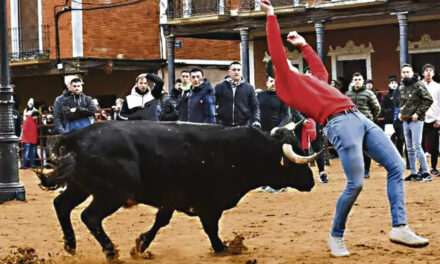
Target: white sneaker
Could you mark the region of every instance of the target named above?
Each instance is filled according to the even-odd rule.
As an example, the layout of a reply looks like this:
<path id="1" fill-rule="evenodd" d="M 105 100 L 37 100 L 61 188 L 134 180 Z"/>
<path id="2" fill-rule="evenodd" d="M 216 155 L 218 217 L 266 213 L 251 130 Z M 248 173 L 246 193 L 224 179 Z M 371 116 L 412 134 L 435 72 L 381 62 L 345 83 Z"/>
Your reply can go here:
<path id="1" fill-rule="evenodd" d="M 411 231 L 407 225 L 403 226 L 397 227 L 393 227 L 390 233 L 389 234 L 390 240 L 395 243 L 400 244 L 411 247 L 423 247 L 428 245 L 429 243 L 429 239 L 421 237 L 417 235 L 412 231 Z"/>
<path id="2" fill-rule="evenodd" d="M 328 245 L 330 249 L 332 257 L 345 257 L 350 255 L 350 254 L 345 245 L 345 243 L 343 237 L 336 237 L 330 236 L 330 238 L 328 240 Z"/>

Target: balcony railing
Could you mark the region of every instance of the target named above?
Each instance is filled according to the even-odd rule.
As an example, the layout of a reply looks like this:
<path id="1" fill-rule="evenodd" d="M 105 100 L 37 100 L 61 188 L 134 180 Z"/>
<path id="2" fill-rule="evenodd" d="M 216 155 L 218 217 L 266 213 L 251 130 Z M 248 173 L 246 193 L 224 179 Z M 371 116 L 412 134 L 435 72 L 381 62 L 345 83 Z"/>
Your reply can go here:
<path id="1" fill-rule="evenodd" d="M 280 7 L 293 7 L 291 8 L 298 7 L 305 7 L 309 1 L 305 0 L 271 0 L 271 3 L 275 8 Z M 260 10 L 259 0 L 240 0 L 239 3 L 239 10 L 242 12 L 258 10 Z"/>
<path id="2" fill-rule="evenodd" d="M 9 42 L 10 61 L 15 61 L 35 59 L 50 58 L 49 25 L 44 25 L 40 27 L 37 26 L 27 27 L 9 28 L 8 32 L 10 43 Z"/>
<path id="3" fill-rule="evenodd" d="M 168 4 L 167 16 L 170 20 L 174 19 L 196 17 L 194 16 L 211 15 L 222 15 L 229 14 L 230 8 L 230 0 L 170 0 Z"/>

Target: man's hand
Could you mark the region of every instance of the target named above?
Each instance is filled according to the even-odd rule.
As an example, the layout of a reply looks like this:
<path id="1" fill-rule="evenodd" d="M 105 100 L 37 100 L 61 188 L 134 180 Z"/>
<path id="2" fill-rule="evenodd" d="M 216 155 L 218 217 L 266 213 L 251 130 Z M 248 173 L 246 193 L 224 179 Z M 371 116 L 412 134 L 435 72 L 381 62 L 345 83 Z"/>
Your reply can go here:
<path id="1" fill-rule="evenodd" d="M 71 107 L 70 112 L 76 112 L 76 108 L 72 108 Z"/>
<path id="2" fill-rule="evenodd" d="M 260 3 L 261 10 L 265 12 L 268 15 L 266 16 L 274 15 L 274 11 L 273 7 L 270 2 L 269 0 L 261 0 Z"/>
<path id="3" fill-rule="evenodd" d="M 293 46 L 300 47 L 305 46 L 307 43 L 305 39 L 295 31 L 292 31 L 291 33 L 290 31 L 287 37 L 287 41 L 293 45 Z"/>
<path id="4" fill-rule="evenodd" d="M 413 122 L 417 122 L 418 120 L 418 116 L 415 112 L 412 116 L 412 120 Z"/>
<path id="5" fill-rule="evenodd" d="M 398 117 L 399 121 L 403 121 L 401 114 L 400 112 L 398 115 Z"/>
<path id="6" fill-rule="evenodd" d="M 436 128 L 439 128 L 440 126 L 440 121 L 437 120 L 434 124 L 433 126 Z"/>

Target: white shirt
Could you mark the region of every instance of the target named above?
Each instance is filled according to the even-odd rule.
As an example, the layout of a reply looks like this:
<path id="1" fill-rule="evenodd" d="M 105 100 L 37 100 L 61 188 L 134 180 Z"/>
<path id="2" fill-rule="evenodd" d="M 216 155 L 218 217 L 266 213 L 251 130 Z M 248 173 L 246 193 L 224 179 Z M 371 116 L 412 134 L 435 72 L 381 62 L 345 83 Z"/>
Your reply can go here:
<path id="1" fill-rule="evenodd" d="M 421 81 L 423 82 L 433 99 L 433 103 L 427 111 L 425 117 L 425 122 L 427 123 L 431 123 L 436 121 L 440 121 L 440 84 L 434 81 L 432 81 L 428 84 L 425 80 Z"/>

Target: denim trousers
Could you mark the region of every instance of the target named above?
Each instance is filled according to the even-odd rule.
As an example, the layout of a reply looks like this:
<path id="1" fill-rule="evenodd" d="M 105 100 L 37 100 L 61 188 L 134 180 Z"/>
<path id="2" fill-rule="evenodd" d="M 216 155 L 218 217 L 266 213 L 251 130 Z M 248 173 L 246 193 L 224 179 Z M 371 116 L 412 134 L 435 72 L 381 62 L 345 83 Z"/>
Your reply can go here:
<path id="1" fill-rule="evenodd" d="M 410 122 L 403 121 L 403 130 L 405 138 L 406 145 L 408 149 L 408 154 L 410 169 L 412 174 L 417 174 L 416 161 L 416 156 L 419 161 L 422 169 L 422 173 L 429 173 L 427 162 L 421 145 L 422 141 L 424 121 Z"/>
<path id="2" fill-rule="evenodd" d="M 369 156 L 381 164 L 387 171 L 387 192 L 389 201 L 393 227 L 408 223 L 407 220 L 404 197 L 404 186 L 403 175 L 405 167 L 401 157 L 392 142 L 386 135 L 383 130 L 359 112 L 342 114 L 331 119 L 327 124 L 327 134 L 330 141 L 338 152 L 347 180 L 345 188 L 337 201 L 335 214 L 331 231 L 331 235 L 335 237 L 343 237 L 345 230 L 347 218 L 352 207 L 363 187 L 364 176 L 363 143 Z"/>
<path id="3" fill-rule="evenodd" d="M 24 152 L 23 163 L 23 167 L 27 168 L 27 167 L 31 166 L 35 166 L 35 162 L 36 146 L 35 144 L 25 143 L 24 146 Z"/>

